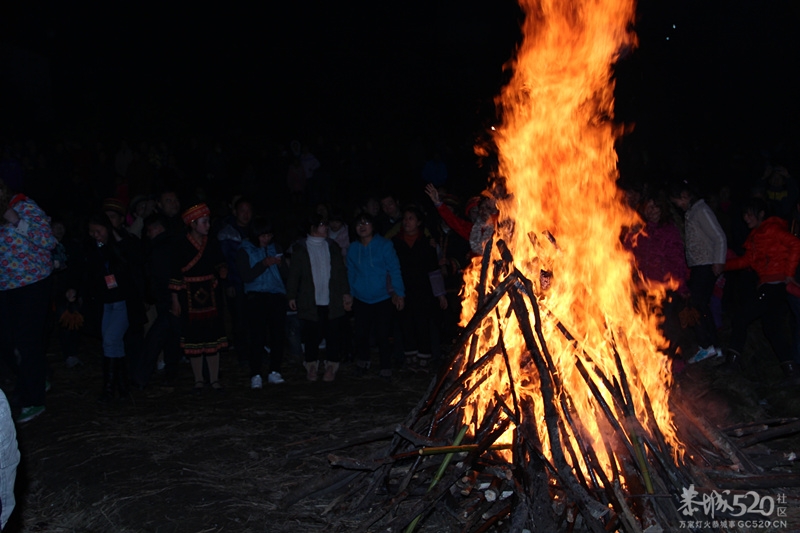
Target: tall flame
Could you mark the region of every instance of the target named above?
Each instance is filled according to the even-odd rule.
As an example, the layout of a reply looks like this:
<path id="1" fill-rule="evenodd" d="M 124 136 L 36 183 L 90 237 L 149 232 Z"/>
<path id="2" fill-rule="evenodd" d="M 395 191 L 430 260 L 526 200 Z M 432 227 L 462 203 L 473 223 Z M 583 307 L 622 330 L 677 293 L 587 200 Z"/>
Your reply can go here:
<path id="1" fill-rule="evenodd" d="M 607 430 L 592 394 L 576 368 L 576 358 L 599 369 L 606 377 L 622 382 L 614 351 L 618 352 L 630 387 L 637 418 L 645 424 L 655 422 L 677 454 L 680 448 L 671 419 L 667 400 L 671 377 L 665 356 L 658 349 L 664 345 L 653 304 L 662 298 L 664 287 L 650 287 L 646 292 L 634 285 L 631 254 L 620 244 L 621 229 L 636 224 L 638 219 L 614 184 L 617 176 L 614 142 L 620 132 L 614 124 L 612 67 L 620 52 L 635 45 L 635 37 L 629 30 L 635 13 L 634 0 L 521 0 L 525 11 L 524 38 L 513 66 L 515 75 L 498 99 L 504 121 L 493 136 L 499 150 L 500 174 L 505 177 L 505 193 L 498 200 L 500 218 L 494 239 L 503 238 L 514 256 L 514 266 L 536 285 L 537 298 L 542 309 L 541 325 L 558 374 L 586 431 L 582 438 L 596 441 L 602 451 L 601 435 Z M 515 379 L 525 394 L 539 398 L 538 381 L 525 374 L 527 365 L 524 342 L 513 314 L 499 312 L 482 325 L 482 350 L 496 344 L 501 328 L 513 367 L 520 370 Z M 468 405 L 465 420 L 491 408 L 494 391 L 509 392 L 502 365 L 486 371 L 492 377 L 482 384 L 479 404 Z M 478 259 L 467 277 L 463 317 L 465 321 L 477 311 Z M 541 271 L 552 272 L 552 286 L 546 290 L 539 284 Z M 528 413 L 542 421 L 541 401 L 535 401 L 537 413 Z M 569 340 L 562 330 L 568 330 L 576 342 Z M 547 448 L 543 427 L 541 443 Z"/>

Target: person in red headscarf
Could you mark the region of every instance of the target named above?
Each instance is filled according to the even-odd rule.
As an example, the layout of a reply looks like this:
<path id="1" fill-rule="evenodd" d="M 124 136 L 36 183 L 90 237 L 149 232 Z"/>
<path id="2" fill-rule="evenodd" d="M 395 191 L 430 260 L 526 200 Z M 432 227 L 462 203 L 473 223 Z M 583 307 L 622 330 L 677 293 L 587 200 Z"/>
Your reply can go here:
<path id="1" fill-rule="evenodd" d="M 181 217 L 189 229 L 185 237 L 176 242 L 173 253 L 172 272 L 169 286 L 172 293 L 172 313 L 181 318 L 181 346 L 185 354 L 190 360 L 195 379 L 194 392 L 201 393 L 205 384 L 203 373 L 203 357 L 207 363 L 211 389 L 222 391 L 219 381 L 219 350 L 227 346 L 223 318 L 219 307 L 220 297 L 219 280 L 227 278 L 227 269 L 218 241 L 208 238 L 210 227 L 210 211 L 206 204 L 198 204 L 185 211 Z"/>

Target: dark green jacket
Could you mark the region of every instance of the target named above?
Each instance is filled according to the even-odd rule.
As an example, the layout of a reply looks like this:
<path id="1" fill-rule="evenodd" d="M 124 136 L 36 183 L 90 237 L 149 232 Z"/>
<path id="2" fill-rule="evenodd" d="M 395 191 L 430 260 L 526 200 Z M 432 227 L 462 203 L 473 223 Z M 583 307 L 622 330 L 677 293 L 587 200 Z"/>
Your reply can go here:
<path id="1" fill-rule="evenodd" d="M 309 254 L 304 240 L 294 243 L 287 285 L 287 299 L 296 301 L 298 316 L 301 320 L 318 321 L 315 291 Z M 329 312 L 329 319 L 335 319 L 345 315 L 343 299 L 343 295 L 350 294 L 346 268 L 340 247 L 332 240 L 328 238 L 328 243 L 331 260 L 331 278 L 329 284 L 330 297 Z"/>

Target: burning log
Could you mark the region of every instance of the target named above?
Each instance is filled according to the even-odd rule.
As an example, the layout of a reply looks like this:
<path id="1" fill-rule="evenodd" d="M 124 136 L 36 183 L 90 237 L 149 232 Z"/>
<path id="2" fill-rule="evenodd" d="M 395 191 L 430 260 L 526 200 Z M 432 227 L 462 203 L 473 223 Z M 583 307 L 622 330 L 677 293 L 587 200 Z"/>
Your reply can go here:
<path id="1" fill-rule="evenodd" d="M 712 426 L 700 416 L 697 416 L 683 408 L 680 404 L 676 404 L 676 407 L 686 419 L 692 423 L 715 448 L 723 452 L 736 470 L 741 472 L 756 473 L 762 470 L 756 465 L 743 453 L 729 441 L 727 437 Z"/>

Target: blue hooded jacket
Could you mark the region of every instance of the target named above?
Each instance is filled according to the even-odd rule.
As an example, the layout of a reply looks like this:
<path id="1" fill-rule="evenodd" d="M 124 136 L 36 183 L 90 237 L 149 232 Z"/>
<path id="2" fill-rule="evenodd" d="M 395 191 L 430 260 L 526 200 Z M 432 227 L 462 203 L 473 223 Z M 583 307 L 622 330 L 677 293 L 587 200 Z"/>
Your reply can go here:
<path id="1" fill-rule="evenodd" d="M 276 255 L 277 249 L 274 243 L 271 243 L 265 248 L 258 247 L 248 240 L 242 241 L 240 252 L 246 254 L 249 268 L 248 270 L 257 272 L 263 269 L 263 271 L 250 281 L 245 281 L 244 288 L 246 293 L 257 292 L 279 294 L 286 294 L 286 289 L 280 273 L 278 265 L 274 265 L 267 267 L 260 264 L 263 259 L 269 256 L 271 257 Z M 244 275 L 244 279 L 250 276 Z"/>
<path id="2" fill-rule="evenodd" d="M 358 240 L 352 243 L 347 254 L 347 261 L 348 279 L 353 297 L 363 302 L 370 304 L 378 303 L 391 297 L 389 286 L 398 296 L 405 297 L 405 289 L 402 278 L 399 261 L 392 242 L 379 235 L 375 235 L 369 243 L 365 246 Z"/>

